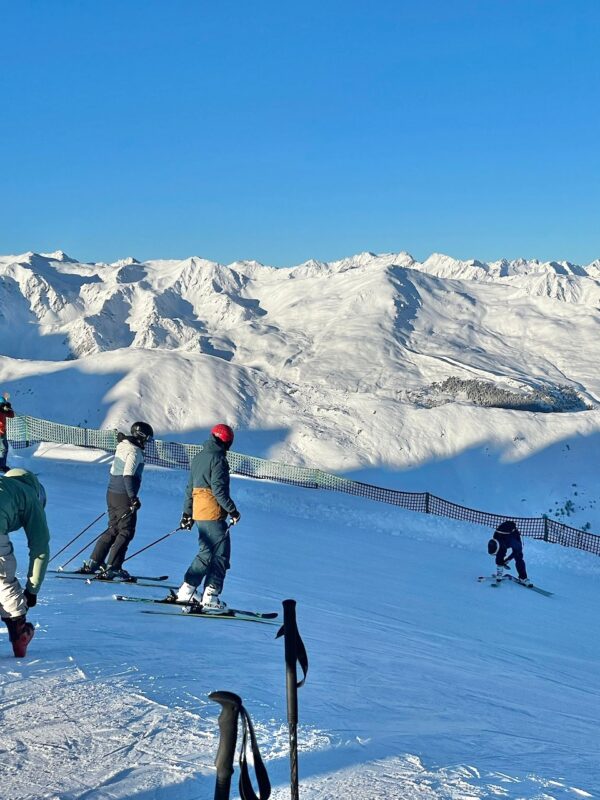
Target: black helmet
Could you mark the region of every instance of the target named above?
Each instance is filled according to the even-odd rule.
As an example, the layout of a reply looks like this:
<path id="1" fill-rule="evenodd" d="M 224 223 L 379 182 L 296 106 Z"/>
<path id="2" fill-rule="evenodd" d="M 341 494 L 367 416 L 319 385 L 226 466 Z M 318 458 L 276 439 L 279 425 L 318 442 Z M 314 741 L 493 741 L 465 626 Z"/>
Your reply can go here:
<path id="1" fill-rule="evenodd" d="M 154 437 L 154 432 L 152 427 L 148 422 L 138 421 L 131 426 L 131 436 L 138 440 L 142 446 L 150 439 Z"/>

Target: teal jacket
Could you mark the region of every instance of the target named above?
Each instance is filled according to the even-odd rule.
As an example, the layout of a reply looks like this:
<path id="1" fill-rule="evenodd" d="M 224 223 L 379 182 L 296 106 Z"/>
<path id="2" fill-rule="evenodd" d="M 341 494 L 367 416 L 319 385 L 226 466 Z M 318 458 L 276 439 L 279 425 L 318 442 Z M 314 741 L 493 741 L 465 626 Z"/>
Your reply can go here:
<path id="1" fill-rule="evenodd" d="M 225 514 L 237 514 L 237 509 L 230 495 L 230 472 L 225 448 L 212 437 L 203 443 L 203 449 L 192 460 L 190 467 L 190 475 L 186 489 L 183 512 L 187 514 L 192 514 L 192 494 L 194 488 L 208 489 Z"/>
<path id="2" fill-rule="evenodd" d="M 30 556 L 27 577 L 27 588 L 31 593 L 37 594 L 43 582 L 49 558 L 49 542 L 50 536 L 44 509 L 40 500 L 40 485 L 35 475 L 24 470 L 14 469 L 7 475 L 0 476 L 0 536 L 23 528 L 27 538 Z"/>

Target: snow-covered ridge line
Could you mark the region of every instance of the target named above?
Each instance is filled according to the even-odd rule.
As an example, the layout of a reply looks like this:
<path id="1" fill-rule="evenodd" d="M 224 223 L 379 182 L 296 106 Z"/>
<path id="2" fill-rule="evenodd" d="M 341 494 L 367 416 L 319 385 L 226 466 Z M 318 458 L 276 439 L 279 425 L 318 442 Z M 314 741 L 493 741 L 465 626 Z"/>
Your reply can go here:
<path id="1" fill-rule="evenodd" d="M 269 446 L 259 452 L 288 463 L 317 464 L 339 472 L 365 465 L 411 465 L 487 444 L 504 448 L 524 440 L 529 452 L 563 438 L 597 430 L 595 411 L 600 401 L 597 337 L 600 279 L 555 261 L 547 268 L 537 262 L 512 262 L 514 275 L 502 263 L 456 262 L 436 255 L 419 265 L 408 253 L 364 254 L 330 263 L 311 262 L 289 269 L 275 269 L 245 260 L 228 266 L 197 258 L 140 263 L 130 258 L 111 264 L 84 264 L 61 253 L 0 257 L 0 380 L 21 413 L 96 427 L 118 427 L 146 417 L 161 433 L 205 429 L 221 418 L 240 431 L 262 431 Z"/>
<path id="2" fill-rule="evenodd" d="M 88 267 L 121 267 L 141 264 L 157 270 L 168 269 L 182 264 L 193 263 L 199 266 L 227 267 L 236 271 L 249 273 L 267 270 L 276 270 L 285 274 L 334 271 L 371 265 L 392 264 L 419 269 L 442 277 L 469 278 L 495 277 L 499 278 L 543 272 L 596 278 L 600 276 L 600 257 L 584 266 L 565 260 L 542 261 L 535 258 L 500 259 L 493 261 L 483 261 L 479 259 L 458 259 L 443 253 L 433 253 L 421 263 L 406 251 L 378 254 L 368 251 L 330 262 L 313 259 L 291 267 L 276 267 L 265 265 L 255 260 L 238 260 L 227 265 L 197 256 L 191 256 L 185 259 L 152 259 L 142 262 L 131 256 L 112 262 L 79 262 L 60 249 L 51 253 L 36 253 L 32 251 L 17 255 L 0 255 L 0 264 L 31 264 L 40 259 L 64 265 L 73 264 Z"/>

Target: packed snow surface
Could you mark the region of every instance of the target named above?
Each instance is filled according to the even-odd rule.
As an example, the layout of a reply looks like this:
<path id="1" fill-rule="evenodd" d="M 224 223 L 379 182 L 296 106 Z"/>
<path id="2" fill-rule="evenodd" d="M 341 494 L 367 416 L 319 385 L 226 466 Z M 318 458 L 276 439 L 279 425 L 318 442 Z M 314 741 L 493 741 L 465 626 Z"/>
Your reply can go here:
<path id="1" fill-rule="evenodd" d="M 231 605 L 278 611 L 284 598 L 296 598 L 298 624 L 309 654 L 309 677 L 299 692 L 299 742 L 300 796 L 312 800 L 459 800 L 485 798 L 516 800 L 566 800 L 599 796 L 600 688 L 598 636 L 600 559 L 540 542 L 525 541 L 527 563 L 533 580 L 556 593 L 550 599 L 513 584 L 494 589 L 475 580 L 492 569 L 485 547 L 489 531 L 341 495 L 245 480 L 233 480 L 233 493 L 243 517 L 233 532 L 233 558 L 224 596 Z M 16 800 L 204 800 L 214 792 L 219 707 L 207 700 L 211 690 L 228 690 L 240 694 L 254 722 L 277 800 L 290 797 L 283 648 L 276 626 L 143 614 L 140 606 L 114 602 L 112 592 L 161 598 L 165 589 L 89 584 L 48 575 L 31 618 L 38 626 L 26 660 L 10 657 L 5 634 L 0 635 L 1 751 L 2 796 Z M 103 509 L 107 459 L 83 464 L 58 457 L 57 448 L 41 448 L 36 455 L 13 456 L 13 463 L 37 469 L 49 492 L 48 513 L 56 551 Z M 187 473 L 148 468 L 145 475 L 136 549 L 176 527 Z M 194 533 L 179 532 L 128 564 L 144 574 L 168 573 L 177 584 L 197 546 Z M 13 534 L 21 571 L 27 559 L 22 535 Z M 237 769 L 231 796 L 237 798 Z"/>

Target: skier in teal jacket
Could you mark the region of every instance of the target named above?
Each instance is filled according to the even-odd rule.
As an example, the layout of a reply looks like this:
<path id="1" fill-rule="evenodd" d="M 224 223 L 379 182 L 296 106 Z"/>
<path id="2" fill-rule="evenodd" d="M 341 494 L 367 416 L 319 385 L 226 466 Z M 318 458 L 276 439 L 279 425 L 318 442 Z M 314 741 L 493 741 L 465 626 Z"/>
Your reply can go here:
<path id="1" fill-rule="evenodd" d="M 233 443 L 234 433 L 230 426 L 220 423 L 212 428 L 210 437 L 203 445 L 203 449 L 193 459 L 190 466 L 190 476 L 186 489 L 180 528 L 191 530 L 197 522 L 199 538 L 199 551 L 186 572 L 175 599 L 180 602 L 188 603 L 200 589 L 203 580 L 206 585 L 200 599 L 205 612 L 225 612 L 228 606 L 220 599 L 226 572 L 229 568 L 231 548 L 229 528 L 240 520 L 240 514 L 230 494 L 230 473 L 227 458 L 227 452 Z M 231 521 L 228 526 L 226 519 L 229 515 Z"/>

